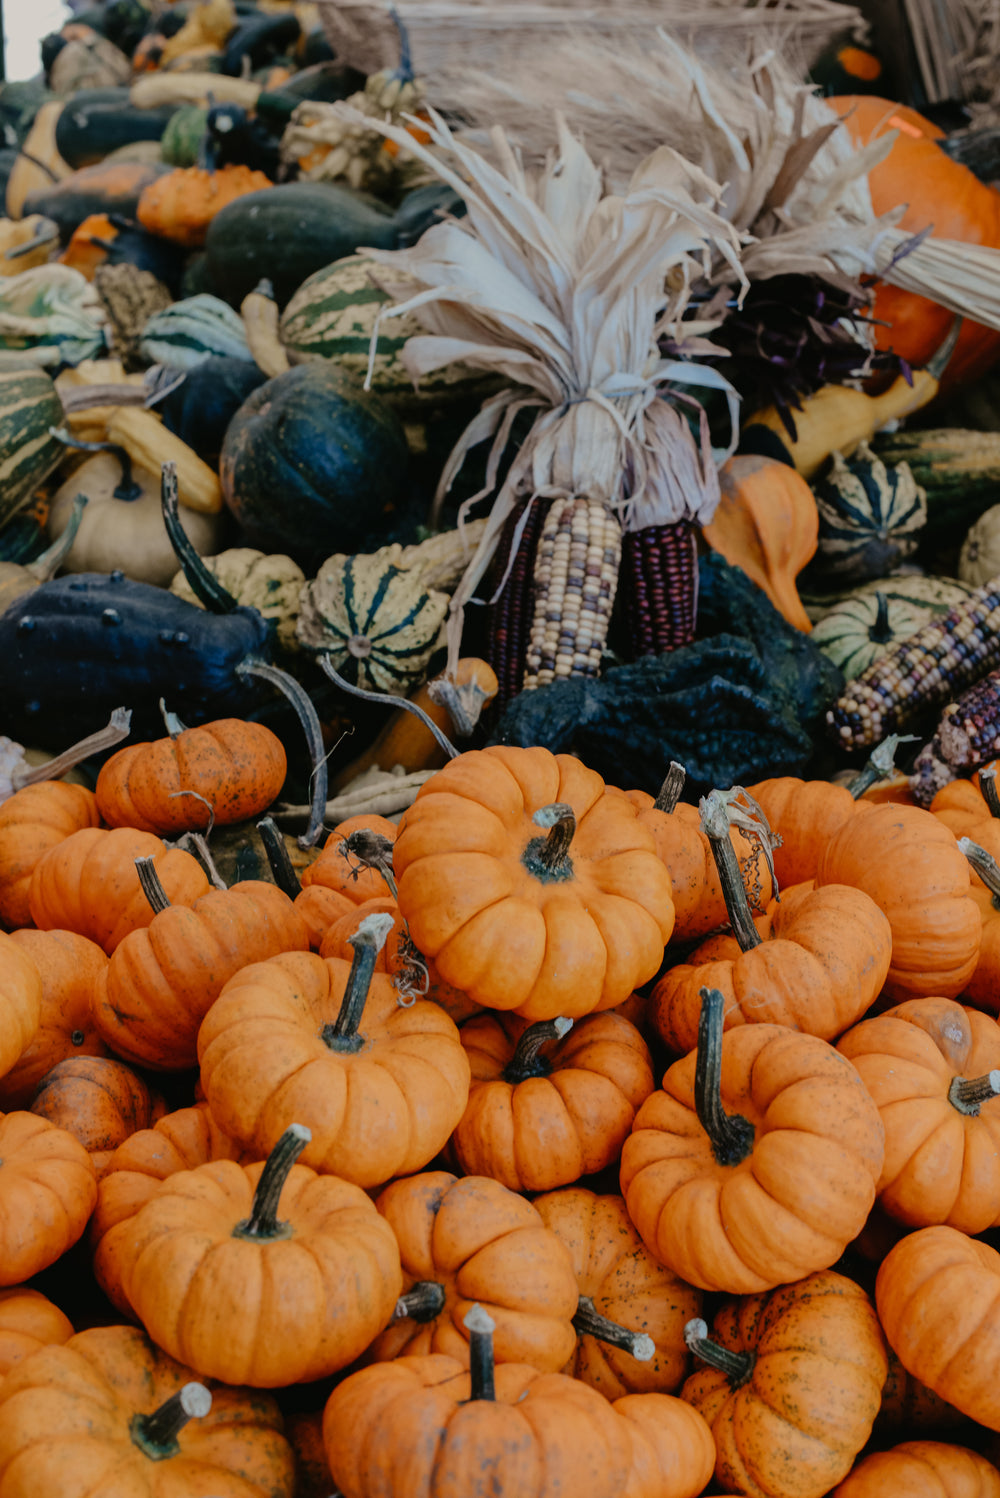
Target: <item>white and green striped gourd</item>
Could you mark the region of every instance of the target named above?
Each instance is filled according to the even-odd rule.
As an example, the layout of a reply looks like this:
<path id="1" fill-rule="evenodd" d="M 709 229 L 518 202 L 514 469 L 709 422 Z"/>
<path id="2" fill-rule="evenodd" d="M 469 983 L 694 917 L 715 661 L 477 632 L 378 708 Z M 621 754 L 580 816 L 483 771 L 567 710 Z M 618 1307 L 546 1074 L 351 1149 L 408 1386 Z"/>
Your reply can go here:
<path id="1" fill-rule="evenodd" d="M 190 370 L 209 357 L 228 357 L 252 361 L 242 317 L 222 299 L 206 293 L 201 293 L 177 302 L 152 316 L 145 325 L 139 346 L 141 355 L 151 363 L 179 370 Z"/>
<path id="2" fill-rule="evenodd" d="M 929 576 L 916 575 L 879 579 L 838 602 L 814 626 L 810 639 L 841 669 L 848 681 L 854 680 L 894 646 L 966 599 L 972 590 L 956 580 Z"/>
<path id="3" fill-rule="evenodd" d="M 834 452 L 828 473 L 813 485 L 819 516 L 819 532 L 817 553 L 813 567 L 816 572 L 859 582 L 881 577 L 912 555 L 927 519 L 927 497 L 905 462 L 887 467 L 863 441 L 848 459 Z"/>

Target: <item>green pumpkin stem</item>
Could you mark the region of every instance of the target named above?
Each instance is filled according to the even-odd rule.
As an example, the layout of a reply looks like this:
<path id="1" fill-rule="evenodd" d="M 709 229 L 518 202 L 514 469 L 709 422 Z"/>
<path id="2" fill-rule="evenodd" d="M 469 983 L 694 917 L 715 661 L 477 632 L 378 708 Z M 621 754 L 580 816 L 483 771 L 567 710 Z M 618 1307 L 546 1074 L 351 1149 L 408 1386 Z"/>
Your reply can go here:
<path id="1" fill-rule="evenodd" d="M 694 1092 L 695 1109 L 699 1120 L 709 1138 L 714 1158 L 719 1165 L 736 1166 L 752 1152 L 755 1130 L 749 1120 L 738 1114 L 729 1115 L 724 1111 L 721 1095 L 721 1072 L 725 1006 L 725 998 L 720 990 L 701 987 L 700 994 L 702 1003 L 699 1024 Z"/>
<path id="2" fill-rule="evenodd" d="M 392 1320 L 411 1319 L 419 1323 L 427 1323 L 434 1320 L 443 1311 L 447 1297 L 444 1286 L 435 1281 L 418 1281 L 403 1295 L 397 1301 Z"/>
<path id="3" fill-rule="evenodd" d="M 312 765 L 312 792 L 309 821 L 305 832 L 297 838 L 299 847 L 306 850 L 315 844 L 323 830 L 328 790 L 328 766 L 321 725 L 313 702 L 298 681 L 287 672 L 266 661 L 249 656 L 236 666 L 236 674 L 242 678 L 251 677 L 266 681 L 284 695 L 294 708 L 305 735 Z"/>
<path id="4" fill-rule="evenodd" d="M 574 872 L 569 850 L 576 830 L 576 815 L 567 803 L 556 802 L 542 807 L 534 813 L 532 820 L 536 825 L 548 829 L 546 835 L 532 839 L 524 850 L 522 862 L 527 871 L 544 883 L 570 879 Z"/>
<path id="5" fill-rule="evenodd" d="M 272 817 L 265 817 L 256 824 L 276 886 L 293 901 L 301 893 L 302 887 L 291 861 L 286 842 Z"/>
<path id="6" fill-rule="evenodd" d="M 733 1390 L 741 1388 L 751 1377 L 756 1361 L 755 1355 L 748 1352 L 738 1352 L 721 1346 L 709 1339 L 707 1322 L 695 1317 L 684 1326 L 684 1340 L 689 1350 L 698 1358 L 724 1374 L 728 1379 Z"/>
<path id="7" fill-rule="evenodd" d="M 650 1361 L 655 1353 L 655 1344 L 648 1335 L 632 1331 L 607 1318 L 597 1311 L 592 1298 L 581 1295 L 572 1323 L 579 1335 L 589 1335 L 609 1345 L 626 1352 L 639 1361 Z"/>
<path id="8" fill-rule="evenodd" d="M 371 869 L 380 874 L 394 900 L 398 899 L 398 890 L 393 867 L 393 844 L 385 834 L 363 827 L 357 829 L 338 845 L 338 852 L 353 867 L 355 874 L 362 869 Z"/>
<path id="9" fill-rule="evenodd" d="M 982 1104 L 1000 1095 L 1000 1070 L 995 1069 L 984 1075 L 971 1079 L 956 1076 L 950 1085 L 948 1094 L 949 1102 L 960 1112 L 969 1116 L 978 1116 Z"/>
<path id="10" fill-rule="evenodd" d="M 157 873 L 153 856 L 142 856 L 134 860 L 141 888 L 153 912 L 157 914 L 171 907 L 171 903 Z"/>
<path id="11" fill-rule="evenodd" d="M 847 789 L 854 800 L 859 800 L 872 785 L 894 773 L 896 767 L 894 762 L 896 750 L 901 743 L 916 741 L 917 735 L 903 735 L 891 734 L 873 749 L 865 765 L 856 777 L 848 783 Z"/>
<path id="12" fill-rule="evenodd" d="M 996 770 L 991 767 L 980 770 L 978 776 L 980 791 L 988 807 L 991 817 L 1000 819 L 1000 794 L 997 790 L 996 783 Z"/>
<path id="13" fill-rule="evenodd" d="M 155 1461 L 167 1459 L 177 1455 L 180 1448 L 176 1438 L 191 1418 L 205 1418 L 212 1408 L 212 1395 L 205 1385 L 193 1381 L 188 1383 L 149 1415 L 137 1414 L 132 1416 L 129 1425 L 131 1440 L 146 1456 Z"/>
<path id="14" fill-rule="evenodd" d="M 493 1341 L 495 1322 L 480 1304 L 475 1303 L 465 1317 L 463 1323 L 470 1336 L 470 1401 L 481 1400 L 495 1400 L 495 1363 Z"/>
<path id="15" fill-rule="evenodd" d="M 678 762 L 671 761 L 666 775 L 654 802 L 654 809 L 670 814 L 675 810 L 678 801 L 686 779 L 686 768 Z"/>
<path id="16" fill-rule="evenodd" d="M 963 836 L 958 839 L 958 847 L 982 882 L 991 893 L 993 908 L 1000 910 L 1000 866 L 991 854 L 967 837 Z"/>
<path id="17" fill-rule="evenodd" d="M 732 930 L 742 951 L 747 952 L 761 944 L 762 939 L 755 926 L 738 859 L 730 837 L 731 822 L 728 803 L 724 792 L 713 791 L 701 803 L 701 830 L 709 840 Z"/>
<path id="18" fill-rule="evenodd" d="M 186 579 L 197 599 L 208 612 L 219 614 L 233 613 L 238 607 L 238 602 L 222 585 L 206 566 L 181 524 L 179 514 L 178 483 L 176 462 L 170 461 L 161 465 L 161 510 L 168 537 Z"/>
<path id="19" fill-rule="evenodd" d="M 358 1033 L 378 955 L 394 923 L 393 917 L 387 913 L 369 915 L 361 921 L 356 932 L 348 939 L 354 950 L 352 965 L 337 1020 L 331 1025 L 324 1026 L 321 1037 L 325 1045 L 335 1052 L 350 1054 L 360 1051 L 365 1043 L 363 1037 Z"/>
<path id="20" fill-rule="evenodd" d="M 250 1217 L 240 1222 L 233 1230 L 232 1236 L 242 1239 L 269 1240 L 289 1237 L 292 1231 L 289 1224 L 278 1221 L 278 1209 L 281 1194 L 292 1166 L 311 1139 L 311 1131 L 303 1125 L 292 1124 L 281 1136 L 268 1156 L 255 1191 Z"/>
<path id="21" fill-rule="evenodd" d="M 530 1078 L 549 1076 L 552 1065 L 540 1055 L 541 1048 L 551 1041 L 562 1039 L 572 1028 L 573 1020 L 564 1016 L 556 1019 L 536 1022 L 525 1029 L 518 1040 L 512 1057 L 502 1074 L 503 1080 L 509 1084 L 516 1085 Z"/>
<path id="22" fill-rule="evenodd" d="M 121 476 L 119 482 L 113 492 L 113 497 L 126 502 L 133 502 L 142 497 L 143 491 L 142 487 L 133 476 L 131 458 L 127 450 L 119 444 L 107 442 L 91 442 L 73 437 L 66 429 L 50 427 L 49 432 L 60 444 L 72 449 L 94 454 L 106 452 L 112 453 L 119 461 Z"/>
<path id="23" fill-rule="evenodd" d="M 12 789 L 16 791 L 27 786 L 58 778 L 79 763 L 94 754 L 101 753 L 115 746 L 130 734 L 131 710 L 121 707 L 114 710 L 106 726 L 76 743 L 57 756 L 37 766 L 14 769 L 11 778 Z"/>
<path id="24" fill-rule="evenodd" d="M 89 502 L 86 494 L 78 493 L 74 499 L 70 515 L 63 533 L 50 546 L 31 562 L 25 565 L 25 571 L 40 583 L 49 581 L 69 555 L 82 521 L 83 513 Z"/>
<path id="25" fill-rule="evenodd" d="M 340 675 L 335 668 L 329 653 L 317 657 L 318 664 L 331 681 L 343 691 L 362 700 L 381 706 L 390 706 L 394 709 L 401 708 L 414 714 L 432 734 L 435 740 L 450 760 L 457 758 L 460 752 L 451 742 L 434 721 L 419 704 L 404 697 L 398 697 L 390 694 L 370 691 L 353 684 Z"/>

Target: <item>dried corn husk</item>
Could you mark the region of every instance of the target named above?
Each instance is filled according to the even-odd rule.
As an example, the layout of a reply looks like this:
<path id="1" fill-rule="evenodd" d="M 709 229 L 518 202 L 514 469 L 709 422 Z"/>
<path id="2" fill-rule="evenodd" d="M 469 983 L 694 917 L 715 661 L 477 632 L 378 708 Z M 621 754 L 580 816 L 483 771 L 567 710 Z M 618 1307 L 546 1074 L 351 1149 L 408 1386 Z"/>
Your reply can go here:
<path id="1" fill-rule="evenodd" d="M 382 269 L 378 278 L 390 295 L 409 298 L 381 315 L 415 312 L 429 332 L 407 342 L 402 359 L 414 380 L 455 361 L 505 377 L 512 386 L 484 404 L 449 458 L 438 496 L 443 496 L 472 444 L 493 439 L 486 489 L 465 504 L 463 512 L 492 492 L 514 417 L 523 408 L 536 408 L 538 414 L 496 497 L 481 541 L 453 598 L 447 633 L 450 668 L 459 657 L 464 610 L 489 564 L 505 522 L 521 497 L 588 498 L 621 515 L 640 500 L 665 461 L 663 442 L 695 442 L 686 424 L 670 429 L 650 415 L 650 408 L 679 385 L 711 385 L 728 392 L 735 444 L 737 396 L 714 370 L 659 356 L 656 339 L 661 318 L 679 323 L 695 283 L 718 255 L 739 279 L 739 237 L 714 208 L 721 191 L 706 174 L 664 146 L 638 167 L 624 195 L 605 194 L 601 171 L 561 119 L 557 123 L 557 146 L 543 168 L 526 172 L 500 132 L 493 134 L 495 164 L 455 138 L 438 114 L 430 113 L 431 151 L 388 124 L 378 126 L 389 139 L 405 145 L 464 197 L 468 217 L 432 226 L 410 250 L 369 252 Z M 705 497 L 693 494 L 688 500 L 700 509 Z M 424 290 L 408 296 L 415 280 Z"/>
<path id="2" fill-rule="evenodd" d="M 338 796 L 326 802 L 323 820 L 326 825 L 335 825 L 357 815 L 380 815 L 394 821 L 412 805 L 421 786 L 437 772 L 433 769 L 409 772 L 399 764 L 388 771 L 375 766 L 364 771 L 345 786 Z M 277 820 L 295 823 L 307 821 L 311 810 L 309 806 L 279 804 L 271 813 Z"/>

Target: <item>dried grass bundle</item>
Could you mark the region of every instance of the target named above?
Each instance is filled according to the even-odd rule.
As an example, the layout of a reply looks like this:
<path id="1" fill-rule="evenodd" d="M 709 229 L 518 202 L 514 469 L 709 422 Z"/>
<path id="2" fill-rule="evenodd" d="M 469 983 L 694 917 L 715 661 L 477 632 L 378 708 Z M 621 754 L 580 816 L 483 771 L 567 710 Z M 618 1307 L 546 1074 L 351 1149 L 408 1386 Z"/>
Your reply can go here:
<path id="1" fill-rule="evenodd" d="M 622 515 L 649 498 L 662 518 L 708 520 L 719 498 L 716 466 L 704 423 L 700 448 L 686 422 L 667 418 L 664 397 L 684 386 L 710 386 L 728 393 L 735 444 L 736 396 L 726 381 L 711 369 L 660 356 L 656 338 L 660 323 L 680 326 L 694 284 L 703 280 L 715 260 L 726 262 L 739 280 L 739 235 L 715 209 L 720 189 L 698 168 L 664 146 L 640 164 L 622 195 L 605 193 L 600 170 L 561 120 L 556 148 L 541 167 L 525 170 L 499 130 L 492 135 L 493 161 L 457 140 L 439 116 L 431 114 L 432 153 L 387 124 L 384 133 L 423 158 L 466 199 L 468 216 L 431 227 L 412 249 L 371 253 L 386 291 L 409 298 L 382 315 L 416 311 L 429 333 L 409 339 L 402 357 L 414 380 L 454 361 L 502 375 L 512 386 L 488 402 L 460 440 L 441 479 L 443 495 L 472 444 L 493 439 L 486 488 L 464 508 L 491 493 L 514 418 L 523 408 L 537 409 L 534 423 L 497 493 L 483 537 L 452 601 L 447 637 L 452 662 L 459 653 L 463 613 L 497 546 L 502 528 L 520 500 L 588 499 Z M 697 320 L 692 326 L 701 338 L 716 324 Z M 691 449 L 679 459 L 677 443 Z M 409 296 L 414 280 L 423 290 Z"/>

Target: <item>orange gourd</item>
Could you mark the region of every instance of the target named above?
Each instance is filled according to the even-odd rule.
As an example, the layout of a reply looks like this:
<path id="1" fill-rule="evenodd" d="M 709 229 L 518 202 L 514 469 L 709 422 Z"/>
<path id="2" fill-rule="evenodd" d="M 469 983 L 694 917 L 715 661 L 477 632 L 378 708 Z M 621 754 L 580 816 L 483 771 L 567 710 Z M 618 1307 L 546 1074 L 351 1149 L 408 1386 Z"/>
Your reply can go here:
<path id="1" fill-rule="evenodd" d="M 150 742 L 127 745 L 108 759 L 99 773 L 95 792 L 101 815 L 109 827 L 130 827 L 165 837 L 251 819 L 263 814 L 281 790 L 287 769 L 286 754 L 279 738 L 264 725 L 237 719 L 222 719 Z"/>
<path id="2" fill-rule="evenodd" d="M 36 964 L 12 936 L 0 932 L 0 1074 L 11 1070 L 35 1037 L 41 1020 L 42 998 L 42 979 Z"/>
<path id="3" fill-rule="evenodd" d="M 0 1078 L 0 1108 L 7 1109 L 27 1107 L 44 1076 L 57 1063 L 74 1056 L 103 1056 L 107 1052 L 92 1018 L 92 996 L 108 960 L 102 949 L 89 939 L 69 931 L 53 930 L 43 932 L 28 928 L 10 933 L 13 943 L 34 962 L 42 981 L 40 1020 L 38 1028 L 13 1067 Z"/>
<path id="4" fill-rule="evenodd" d="M 30 1111 L 70 1133 L 85 1146 L 99 1176 L 111 1154 L 122 1142 L 139 1129 L 147 1129 L 166 1112 L 165 1100 L 123 1062 L 107 1056 L 78 1056 L 59 1062 L 46 1074 L 31 1104 Z"/>
<path id="5" fill-rule="evenodd" d="M 74 832 L 100 827 L 100 816 L 94 792 L 72 783 L 56 780 L 27 786 L 0 803 L 0 918 L 10 929 L 32 925 L 29 896 L 32 873 L 43 855 Z"/>
<path id="6" fill-rule="evenodd" d="M 823 1271 L 759 1296 L 749 1296 L 727 1303 L 714 1318 L 710 1335 L 703 1320 L 689 1325 L 688 1343 L 703 1364 L 685 1383 L 682 1394 L 707 1419 L 717 1446 L 715 1477 L 723 1489 L 764 1498 L 821 1498 L 844 1476 L 871 1433 L 887 1371 L 887 1350 L 874 1308 L 861 1287 L 838 1273 Z"/>
<path id="7" fill-rule="evenodd" d="M 393 853 L 400 910 L 420 951 L 433 959 L 443 978 L 484 1006 L 514 1011 L 531 1020 L 576 1017 L 620 1003 L 656 973 L 675 921 L 668 875 L 656 853 L 653 838 L 627 799 L 573 757 L 539 748 L 492 747 L 460 755 L 424 784 L 402 820 Z"/>
<path id="8" fill-rule="evenodd" d="M 895 130 L 899 134 L 887 157 L 869 171 L 868 181 L 874 212 L 881 215 L 906 205 L 898 227 L 916 234 L 929 229 L 931 236 L 1000 248 L 1000 195 L 994 187 L 980 181 L 967 167 L 951 159 L 936 142 L 943 133 L 912 109 L 873 96 L 841 96 L 825 101 L 843 121 L 856 145 L 863 146 Z M 928 299 L 880 281 L 876 287 L 872 329 L 878 347 L 895 349 L 913 368 L 925 365 L 948 333 L 953 313 Z M 1000 352 L 1000 333 L 966 320 L 942 383 L 956 384 L 988 371 Z"/>
<path id="9" fill-rule="evenodd" d="M 782 842 L 773 849 L 775 872 L 781 889 L 815 878 L 822 851 L 832 836 L 856 812 L 856 802 L 847 788 L 824 780 L 803 780 L 796 777 L 778 777 L 760 782 L 747 788 L 748 792 L 760 806 L 773 832 L 780 836 Z"/>
<path id="10" fill-rule="evenodd" d="M 263 173 L 241 165 L 232 164 L 210 171 L 198 167 L 180 168 L 158 177 L 144 188 L 139 198 L 136 216 L 140 224 L 149 231 L 188 248 L 198 248 L 204 244 L 208 229 L 215 215 L 229 203 L 242 196 L 274 185 Z"/>
<path id="11" fill-rule="evenodd" d="M 56 1261 L 81 1237 L 97 1198 L 96 1170 L 86 1149 L 71 1133 L 30 1112 L 15 1111 L 0 1115 L 0 1286 L 19 1285 Z"/>
<path id="12" fill-rule="evenodd" d="M 775 459 L 754 455 L 733 455 L 719 471 L 721 498 L 713 520 L 701 530 L 709 547 L 743 570 L 760 587 L 786 620 L 799 630 L 810 633 L 812 625 L 798 595 L 795 579 L 815 553 L 818 540 L 818 510 L 808 483 L 793 468 Z"/>
<path id="13" fill-rule="evenodd" d="M 26 1286 L 15 1286 L 0 1290 L 0 1383 L 13 1366 L 45 1346 L 63 1344 L 74 1335 L 74 1328 L 65 1313 L 39 1291 Z"/>
<path id="14" fill-rule="evenodd" d="M 935 1441 L 911 1440 L 886 1451 L 872 1452 L 858 1463 L 847 1477 L 833 1491 L 829 1498 L 882 1498 L 889 1492 L 905 1494 L 907 1498 L 1000 1498 L 1000 1471 L 981 1454 L 961 1446 Z"/>

